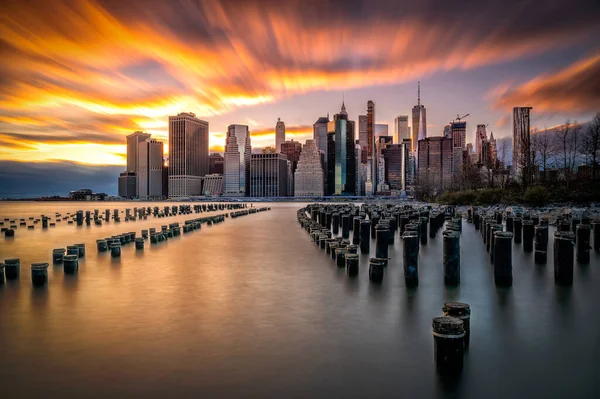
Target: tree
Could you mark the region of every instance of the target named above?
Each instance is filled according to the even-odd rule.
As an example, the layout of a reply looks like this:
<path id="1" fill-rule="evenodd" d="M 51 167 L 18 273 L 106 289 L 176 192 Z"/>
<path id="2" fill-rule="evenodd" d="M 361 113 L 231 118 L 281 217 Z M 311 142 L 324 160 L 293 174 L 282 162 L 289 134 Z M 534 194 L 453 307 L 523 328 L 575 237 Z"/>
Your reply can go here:
<path id="1" fill-rule="evenodd" d="M 541 173 L 542 181 L 546 181 L 546 171 L 554 156 L 556 152 L 554 142 L 550 134 L 546 128 L 544 131 L 536 132 L 532 137 L 532 145 L 535 152 L 535 157 L 536 161 L 540 164 L 542 171 Z"/>
<path id="2" fill-rule="evenodd" d="M 571 124 L 568 119 L 564 124 L 556 130 L 556 135 L 558 143 L 558 160 L 563 169 L 564 174 L 567 185 L 567 190 L 570 189 L 574 169 L 576 165 L 578 156 L 578 141 L 577 134 L 580 128 L 580 127 L 577 123 Z"/>
<path id="3" fill-rule="evenodd" d="M 591 164 L 592 170 L 592 180 L 596 180 L 597 176 L 598 163 L 600 160 L 600 113 L 597 113 L 593 119 L 590 122 L 582 141 L 581 150 L 584 155 Z"/>

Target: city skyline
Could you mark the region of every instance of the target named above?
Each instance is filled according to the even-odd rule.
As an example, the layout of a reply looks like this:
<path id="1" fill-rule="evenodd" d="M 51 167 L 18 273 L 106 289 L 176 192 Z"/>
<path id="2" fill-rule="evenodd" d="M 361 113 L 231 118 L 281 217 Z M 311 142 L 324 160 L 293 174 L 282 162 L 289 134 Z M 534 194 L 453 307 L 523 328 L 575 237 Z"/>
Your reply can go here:
<path id="1" fill-rule="evenodd" d="M 512 137 L 512 107 L 533 107 L 531 129 L 557 126 L 567 119 L 588 122 L 599 108 L 600 50 L 598 44 L 600 7 L 592 1 L 552 1 L 539 8 L 532 2 L 522 2 L 509 13 L 501 1 L 487 4 L 440 4 L 430 1 L 407 5 L 391 1 L 361 1 L 304 3 L 291 1 L 272 6 L 267 2 L 201 1 L 195 5 L 173 2 L 70 1 L 2 2 L 0 35 L 5 56 L 0 61 L 0 162 L 11 167 L 15 161 L 33 170 L 45 169 L 39 163 L 68 168 L 80 166 L 125 166 L 125 137 L 139 130 L 152 135 L 153 139 L 163 141 L 167 152 L 168 116 L 190 111 L 209 123 L 209 150 L 223 152 L 228 125 L 248 125 L 254 149 L 274 145 L 276 120 L 284 121 L 286 138 L 303 142 L 313 136 L 313 123 L 320 117 L 337 112 L 343 100 L 350 119 L 358 122 L 369 99 L 377 105 L 375 123 L 388 125 L 391 136 L 396 116 L 407 115 L 412 130 L 412 108 L 418 103 L 417 82 L 421 82 L 420 102 L 427 110 L 427 137 L 442 136 L 444 127 L 458 115 L 469 114 L 465 142 L 474 144 L 477 124 L 489 125 L 486 132 L 499 140 Z"/>

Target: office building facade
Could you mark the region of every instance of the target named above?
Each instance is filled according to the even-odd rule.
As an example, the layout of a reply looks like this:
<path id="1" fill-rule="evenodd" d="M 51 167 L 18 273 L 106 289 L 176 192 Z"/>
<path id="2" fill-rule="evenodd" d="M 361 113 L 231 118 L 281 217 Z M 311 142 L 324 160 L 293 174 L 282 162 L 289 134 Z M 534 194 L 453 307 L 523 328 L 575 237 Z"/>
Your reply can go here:
<path id="1" fill-rule="evenodd" d="M 334 115 L 334 120 L 329 123 L 329 134 L 333 134 L 335 152 L 334 161 L 335 162 L 333 192 L 334 195 L 355 195 L 356 185 L 355 145 L 354 130 L 355 132 L 355 122 L 348 120 L 348 115 L 344 103 L 339 114 Z"/>
<path id="2" fill-rule="evenodd" d="M 153 139 L 148 139 L 138 144 L 138 161 L 137 184 L 137 197 L 144 200 L 155 199 L 162 199 L 165 194 L 163 191 L 163 161 L 164 143 Z"/>
<path id="3" fill-rule="evenodd" d="M 423 140 L 419 141 L 417 168 L 417 177 L 420 184 L 426 185 L 435 193 L 440 193 L 446 188 L 450 187 L 452 180 L 452 171 L 453 149 L 452 140 L 444 137 L 431 137 Z"/>
<path id="4" fill-rule="evenodd" d="M 226 196 L 246 196 L 250 194 L 250 188 L 247 183 L 249 178 L 249 167 L 252 149 L 249 128 L 245 125 L 229 125 L 227 133 L 224 157 L 224 188 Z"/>
<path id="5" fill-rule="evenodd" d="M 417 151 L 418 147 L 418 141 L 423 140 L 427 137 L 427 124 L 426 111 L 425 107 L 421 104 L 420 97 L 420 81 L 418 84 L 418 104 L 413 107 L 412 112 L 412 151 Z"/>
<path id="6" fill-rule="evenodd" d="M 275 135 L 275 151 L 277 152 L 281 152 L 281 144 L 286 141 L 285 140 L 285 124 L 279 117 L 278 120 L 276 124 Z"/>
<path id="7" fill-rule="evenodd" d="M 288 196 L 288 191 L 289 183 L 288 178 L 291 170 L 291 166 L 285 155 L 280 153 L 273 154 L 251 154 L 250 163 L 250 172 L 249 177 L 250 197 L 283 197 Z"/>
<path id="8" fill-rule="evenodd" d="M 209 169 L 208 174 L 223 174 L 224 170 L 224 158 L 221 154 L 217 153 L 213 153 L 209 155 Z"/>
<path id="9" fill-rule="evenodd" d="M 394 135 L 393 144 L 399 144 L 406 140 L 411 140 L 410 133 L 408 123 L 408 115 L 400 115 L 394 119 Z"/>
<path id="10" fill-rule="evenodd" d="M 118 180 L 118 195 L 123 198 L 132 199 L 136 197 L 136 173 L 132 171 L 125 171 L 120 174 Z"/>
<path id="11" fill-rule="evenodd" d="M 294 176 L 294 196 L 298 197 L 319 196 L 324 196 L 324 174 L 321 154 L 316 145 L 316 141 L 308 138 L 302 149 Z"/>
<path id="12" fill-rule="evenodd" d="M 169 198 L 177 198 L 201 195 L 202 177 L 208 173 L 209 123 L 199 119 L 192 113 L 181 113 L 176 116 L 169 116 Z"/>

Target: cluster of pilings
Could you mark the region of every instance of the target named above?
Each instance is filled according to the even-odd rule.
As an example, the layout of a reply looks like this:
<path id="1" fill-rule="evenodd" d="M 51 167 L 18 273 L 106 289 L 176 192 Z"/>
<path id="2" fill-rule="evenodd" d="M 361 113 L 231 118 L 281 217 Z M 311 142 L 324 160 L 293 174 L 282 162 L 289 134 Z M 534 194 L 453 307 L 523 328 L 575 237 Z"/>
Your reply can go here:
<path id="1" fill-rule="evenodd" d="M 453 374 L 462 372 L 463 364 L 464 354 L 469 345 L 470 337 L 470 324 L 471 310 L 468 304 L 460 302 L 446 302 L 442 308 L 443 316 L 433 318 L 432 322 L 434 343 L 434 361 L 439 372 L 443 374 Z"/>
<path id="2" fill-rule="evenodd" d="M 127 208 L 123 210 L 115 209 L 106 209 L 102 211 L 98 209 L 84 211 L 80 209 L 73 213 L 67 213 L 63 215 L 60 213 L 55 213 L 54 220 L 50 216 L 42 215 L 39 218 L 29 217 L 30 226 L 24 218 L 19 219 L 21 220 L 6 218 L 0 222 L 0 230 L 7 237 L 14 237 L 18 226 L 25 227 L 32 230 L 40 221 L 43 229 L 54 226 L 62 221 L 79 226 L 85 225 L 89 226 L 92 224 L 100 226 L 111 221 L 119 223 L 123 214 L 125 221 L 147 220 L 149 216 L 157 218 L 161 218 L 196 213 L 201 213 L 228 210 L 248 209 L 248 205 L 244 203 L 220 203 L 214 204 L 210 204 L 197 204 L 192 206 L 188 204 L 175 205 L 159 207 L 155 206 Z"/>
<path id="3" fill-rule="evenodd" d="M 141 231 L 141 236 L 137 237 L 135 232 L 128 232 L 96 240 L 97 252 L 110 252 L 112 257 L 117 258 L 121 256 L 121 247 L 135 242 L 136 250 L 143 250 L 145 241 L 149 240 L 151 244 L 156 244 L 181 235 L 181 231 L 187 233 L 201 229 L 202 224 L 211 225 L 224 222 L 228 217 L 235 218 L 270 210 L 270 207 L 248 208 L 243 204 L 209 204 L 205 205 L 194 206 L 194 211 L 198 209 L 197 213 L 216 211 L 220 209 L 225 210 L 247 208 L 239 211 L 185 220 L 183 226 L 176 222 L 166 225 L 162 225 L 160 229 L 150 228 Z M 80 243 L 61 248 L 52 249 L 52 263 L 56 266 L 62 265 L 65 274 L 72 274 L 77 273 L 79 266 L 79 260 L 85 256 L 85 244 Z M 5 280 L 17 280 L 20 276 L 20 258 L 6 259 L 4 263 L 0 263 L 0 284 L 4 284 Z M 46 284 L 48 280 L 48 263 L 31 263 L 32 285 L 41 286 Z"/>
<path id="4" fill-rule="evenodd" d="M 514 213 L 510 211 L 503 211 L 486 212 L 476 208 L 470 208 L 469 212 L 476 230 L 480 231 L 484 245 L 490 254 L 490 262 L 493 266 L 495 283 L 499 286 L 511 286 L 513 281 L 512 266 L 512 245 L 522 245 L 523 251 L 534 254 L 534 263 L 538 265 L 544 265 L 548 262 L 547 255 L 549 240 L 549 220 L 534 213 Z M 581 264 L 586 264 L 590 262 L 590 245 L 592 230 L 594 234 L 594 250 L 600 251 L 600 221 L 591 222 L 585 215 L 579 219 L 571 215 L 559 216 L 556 221 L 556 230 L 553 236 L 554 269 L 555 283 L 562 285 L 571 285 L 573 281 L 573 274 L 574 260 Z"/>
<path id="5" fill-rule="evenodd" d="M 297 211 L 297 217 L 300 224 L 311 236 L 314 242 L 335 260 L 339 267 L 345 266 L 349 276 L 356 276 L 358 272 L 358 250 L 368 256 L 370 252 L 371 240 L 375 239 L 375 257 L 369 258 L 369 279 L 374 282 L 382 282 L 389 261 L 388 252 L 389 246 L 394 244 L 396 233 L 403 240 L 404 252 L 403 260 L 406 286 L 418 286 L 418 264 L 419 246 L 427 245 L 428 239 L 434 238 L 443 225 L 446 217 L 446 212 L 428 207 L 414 208 L 409 205 L 387 204 L 364 204 L 360 206 L 350 204 L 311 204 Z"/>

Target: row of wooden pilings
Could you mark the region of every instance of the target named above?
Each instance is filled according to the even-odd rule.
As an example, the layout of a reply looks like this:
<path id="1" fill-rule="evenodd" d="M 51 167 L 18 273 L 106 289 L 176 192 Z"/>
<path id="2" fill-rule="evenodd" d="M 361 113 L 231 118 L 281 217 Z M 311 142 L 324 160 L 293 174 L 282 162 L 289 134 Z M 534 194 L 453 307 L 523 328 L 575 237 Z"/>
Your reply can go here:
<path id="1" fill-rule="evenodd" d="M 209 226 L 224 222 L 227 217 L 235 218 L 270 210 L 271 207 L 249 208 L 222 214 L 186 220 L 182 227 L 178 222 L 167 225 L 162 225 L 160 229 L 151 228 L 141 231 L 141 236 L 137 237 L 134 231 L 96 240 L 97 252 L 110 252 L 112 257 L 118 259 L 121 255 L 121 247 L 135 242 L 135 250 L 144 250 L 145 240 L 149 240 L 150 244 L 156 244 L 181 235 L 181 230 L 185 234 L 200 229 L 204 223 Z M 76 274 L 79 268 L 79 260 L 85 257 L 85 244 L 81 243 L 63 248 L 57 248 L 52 251 L 52 263 L 56 266 L 63 266 L 64 274 Z M 17 258 L 12 258 L 0 263 L 0 284 L 4 284 L 5 280 L 17 280 L 20 276 L 21 261 Z M 31 263 L 31 272 L 32 284 L 36 286 L 44 286 L 48 280 L 48 271 L 49 263 L 43 262 Z"/>

